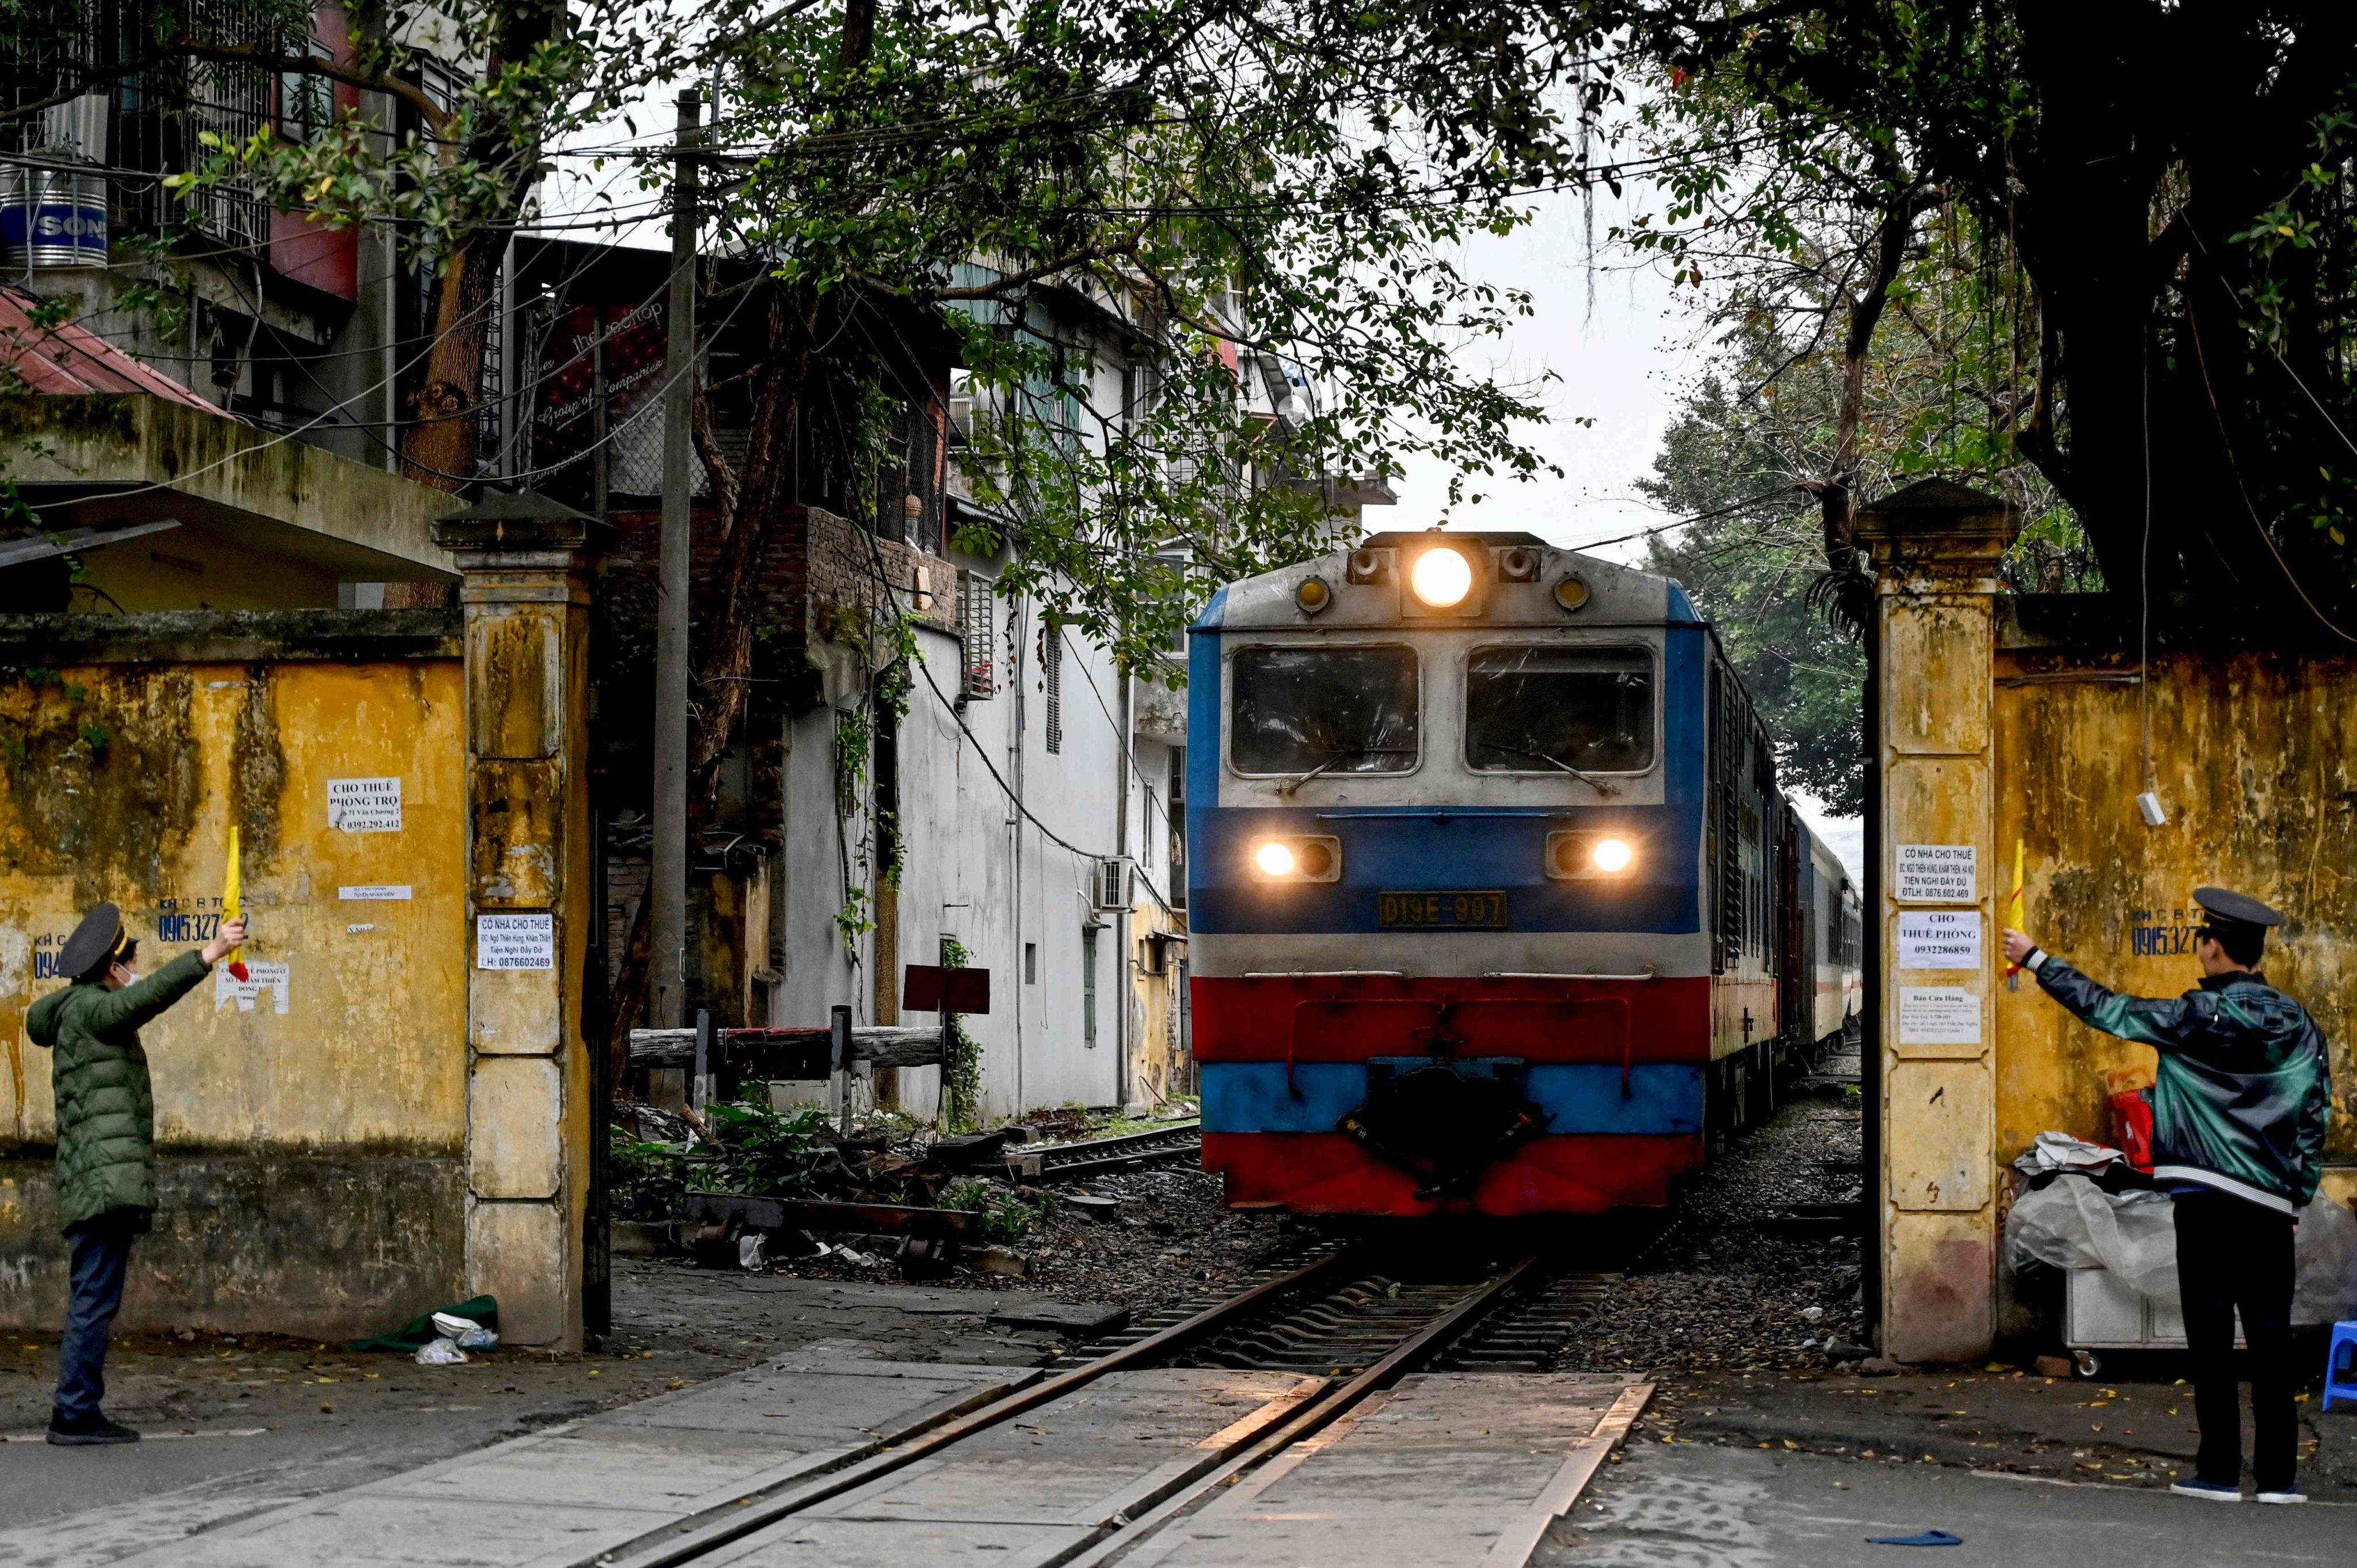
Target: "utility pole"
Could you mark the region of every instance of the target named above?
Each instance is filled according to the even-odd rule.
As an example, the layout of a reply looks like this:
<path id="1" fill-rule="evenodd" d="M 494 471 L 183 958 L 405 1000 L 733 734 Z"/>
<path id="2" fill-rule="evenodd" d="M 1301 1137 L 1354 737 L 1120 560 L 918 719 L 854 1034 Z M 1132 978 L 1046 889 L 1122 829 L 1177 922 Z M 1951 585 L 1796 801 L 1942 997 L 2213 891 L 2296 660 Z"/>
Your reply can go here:
<path id="1" fill-rule="evenodd" d="M 651 900 L 651 1022 L 654 1027 L 679 1028 L 683 1018 L 687 869 L 687 786 L 692 416 L 695 342 L 694 313 L 698 231 L 697 171 L 693 156 L 699 141 L 700 96 L 691 89 L 678 96 L 663 435 L 663 472 L 660 544 L 651 882 L 648 896 Z"/>

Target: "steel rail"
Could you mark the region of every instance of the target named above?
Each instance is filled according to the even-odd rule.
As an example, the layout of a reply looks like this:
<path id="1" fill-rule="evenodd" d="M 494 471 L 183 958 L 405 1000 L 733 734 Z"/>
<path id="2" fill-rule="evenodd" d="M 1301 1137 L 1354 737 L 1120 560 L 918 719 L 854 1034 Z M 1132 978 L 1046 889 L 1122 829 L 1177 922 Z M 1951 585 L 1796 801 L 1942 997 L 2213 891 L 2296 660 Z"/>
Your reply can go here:
<path id="1" fill-rule="evenodd" d="M 1200 1146 L 1200 1121 L 1181 1122 L 1147 1132 L 1041 1147 L 1011 1156 L 1019 1159 L 1026 1154 L 1036 1154 L 1041 1162 L 1039 1176 L 1023 1179 L 1041 1181 L 1059 1180 L 1126 1167 L 1179 1155 Z"/>
<path id="2" fill-rule="evenodd" d="M 1303 1286 L 1339 1269 L 1353 1254 L 1339 1249 L 1301 1268 L 1265 1282 L 1103 1358 L 1046 1379 L 972 1412 L 956 1417 L 899 1447 L 864 1458 L 765 1498 L 739 1499 L 707 1515 L 705 1523 L 663 1539 L 630 1541 L 597 1555 L 593 1561 L 608 1568 L 668 1568 L 692 1561 L 770 1524 L 924 1459 L 977 1433 L 1053 1401 L 1109 1373 L 1129 1369 L 1211 1333 L 1271 1298 Z M 675 1525 L 659 1528 L 655 1535 L 680 1529 Z"/>
<path id="3" fill-rule="evenodd" d="M 1237 1477 L 1275 1458 L 1442 1353 L 1495 1308 L 1539 1261 L 1534 1256 L 1524 1258 L 1322 1399 L 1310 1402 L 1241 1453 L 1196 1477 L 1180 1480 L 1144 1512 L 1126 1519 L 1118 1516 L 1106 1531 L 1042 1568 L 1105 1568 Z"/>

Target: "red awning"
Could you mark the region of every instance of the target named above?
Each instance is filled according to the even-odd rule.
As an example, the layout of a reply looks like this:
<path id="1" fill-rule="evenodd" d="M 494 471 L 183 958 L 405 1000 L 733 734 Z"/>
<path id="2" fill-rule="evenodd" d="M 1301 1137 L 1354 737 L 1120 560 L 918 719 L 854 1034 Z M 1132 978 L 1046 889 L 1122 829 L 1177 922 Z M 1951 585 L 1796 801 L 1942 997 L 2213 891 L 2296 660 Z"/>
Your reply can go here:
<path id="1" fill-rule="evenodd" d="M 34 394 L 62 395 L 144 392 L 229 417 L 222 410 L 81 326 L 70 323 L 55 327 L 36 326 L 32 314 L 41 302 L 20 287 L 0 284 L 0 367 L 16 372 Z"/>

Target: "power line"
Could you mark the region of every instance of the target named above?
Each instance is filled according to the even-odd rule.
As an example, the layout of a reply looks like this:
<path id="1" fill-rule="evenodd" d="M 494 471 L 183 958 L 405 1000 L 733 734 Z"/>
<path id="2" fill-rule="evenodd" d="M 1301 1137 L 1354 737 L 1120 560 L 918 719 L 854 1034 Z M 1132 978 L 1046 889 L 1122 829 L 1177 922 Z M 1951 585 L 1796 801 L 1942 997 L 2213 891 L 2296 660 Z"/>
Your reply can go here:
<path id="1" fill-rule="evenodd" d="M 1022 817 L 1032 824 L 1043 836 L 1073 854 L 1093 861 L 1102 861 L 1112 857 L 1087 851 L 1065 839 L 1039 819 L 1006 781 L 991 761 L 984 743 L 970 729 L 934 680 L 927 661 L 920 657 L 911 660 L 965 738 L 974 744 L 977 756 L 997 786 Z"/>
<path id="2" fill-rule="evenodd" d="M 1129 736 L 1114 715 L 1088 667 L 1088 661 L 1082 650 L 1071 642 L 1066 628 L 1059 625 L 1056 629 L 1059 639 L 1072 649 L 1084 680 L 1107 723 L 1141 788 L 1150 802 L 1156 797 L 1145 771 L 1135 758 Z M 1164 896 L 1157 889 L 1138 861 L 1133 860 L 1138 877 L 1166 914 L 1176 916 L 1176 912 Z M 1125 858 L 1128 846 L 1125 843 L 1120 847 Z"/>
<path id="3" fill-rule="evenodd" d="M 504 475 L 456 475 L 406 456 L 376 433 L 376 422 L 353 421 L 337 424 L 337 428 L 354 429 L 411 468 L 460 484 L 485 482 L 521 483 L 545 478 L 575 466 L 645 419 L 658 406 L 654 393 L 667 389 L 682 370 L 667 366 L 662 380 L 631 413 L 609 427 L 606 435 L 560 461 Z M 348 406 L 362 402 L 393 382 L 429 356 L 440 332 L 423 338 L 425 347 L 391 372 L 289 429 L 275 433 L 259 445 L 239 448 L 212 463 L 178 474 L 173 478 L 112 493 L 117 498 L 174 488 L 186 480 L 247 456 L 265 450 L 337 420 Z M 518 397 L 557 378 L 573 360 L 568 360 L 501 395 Z M 453 422 L 479 417 L 480 409 L 398 423 L 407 425 Z M 726 330 L 753 295 L 742 293 L 715 330 Z M 585 256 L 558 285 L 568 286 L 599 258 L 594 253 Z M 481 313 L 497 308 L 495 295 L 475 308 Z M 640 305 L 651 304 L 655 295 L 650 293 Z M 308 377 L 324 393 L 328 391 L 313 377 Z M 669 287 L 668 271 L 661 288 Z"/>
<path id="4" fill-rule="evenodd" d="M 1670 532 L 1697 523 L 1734 514 L 1781 497 L 1791 497 L 1793 487 L 1783 485 L 1721 508 L 1675 520 L 1666 523 L 1609 538 L 1583 542 L 1565 547 L 1577 553 Z"/>
<path id="5" fill-rule="evenodd" d="M 2233 451 L 2231 436 L 2207 369 L 2206 355 L 2198 326 L 2189 322 L 2203 390 L 2212 410 L 2237 493 L 2255 529 L 2285 579 L 2320 625 L 2345 642 L 2357 643 L 2357 639 L 2341 628 L 2323 612 L 2286 562 L 2259 515 L 2244 484 Z"/>

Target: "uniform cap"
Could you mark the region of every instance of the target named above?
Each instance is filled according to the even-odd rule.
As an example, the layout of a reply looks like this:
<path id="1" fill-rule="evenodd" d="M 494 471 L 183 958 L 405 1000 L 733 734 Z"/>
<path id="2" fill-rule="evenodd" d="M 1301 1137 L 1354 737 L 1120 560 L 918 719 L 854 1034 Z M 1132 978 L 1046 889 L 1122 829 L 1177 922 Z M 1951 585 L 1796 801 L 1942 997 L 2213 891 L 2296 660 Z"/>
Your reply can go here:
<path id="1" fill-rule="evenodd" d="M 2283 924 L 2285 917 L 2274 908 L 2246 895 L 2212 886 L 2203 886 L 2194 889 L 2194 900 L 2215 922 L 2270 928 Z"/>
<path id="2" fill-rule="evenodd" d="M 99 904 L 85 916 L 59 951 L 59 971 L 75 981 L 91 978 L 102 973 L 109 964 L 125 956 L 133 943 L 126 930 L 119 908 L 111 902 Z"/>

